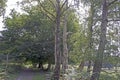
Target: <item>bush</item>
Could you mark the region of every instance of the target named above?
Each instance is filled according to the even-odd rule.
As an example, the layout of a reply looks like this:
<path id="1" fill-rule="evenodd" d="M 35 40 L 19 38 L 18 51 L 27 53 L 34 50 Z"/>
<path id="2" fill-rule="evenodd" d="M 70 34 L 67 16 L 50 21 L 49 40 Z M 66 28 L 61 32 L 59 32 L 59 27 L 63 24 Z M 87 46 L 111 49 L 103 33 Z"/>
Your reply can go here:
<path id="1" fill-rule="evenodd" d="M 0 66 L 0 80 L 6 80 L 10 77 L 7 75 L 6 69 L 5 71 L 5 66 L 1 65 Z"/>
<path id="2" fill-rule="evenodd" d="M 8 73 L 11 73 L 18 72 L 23 68 L 19 65 L 9 65 L 8 69 Z"/>
<path id="3" fill-rule="evenodd" d="M 88 72 L 84 72 L 83 70 L 83 72 L 79 72 L 79 70 L 75 69 L 77 68 L 72 67 L 68 69 L 67 68 L 67 73 L 62 75 L 64 76 L 60 79 L 63 80 L 85 80 L 89 78 L 90 78 L 90 74 Z"/>

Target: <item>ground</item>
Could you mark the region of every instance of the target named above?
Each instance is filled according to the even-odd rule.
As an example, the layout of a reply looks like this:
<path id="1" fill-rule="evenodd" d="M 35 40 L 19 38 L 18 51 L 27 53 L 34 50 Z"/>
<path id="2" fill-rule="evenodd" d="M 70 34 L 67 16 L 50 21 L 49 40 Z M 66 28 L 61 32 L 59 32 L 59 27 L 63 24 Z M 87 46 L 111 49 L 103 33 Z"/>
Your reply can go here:
<path id="1" fill-rule="evenodd" d="M 46 80 L 46 76 L 47 72 L 44 72 L 39 70 L 25 69 L 21 71 L 16 74 L 13 74 L 15 75 L 10 77 L 13 77 L 9 80 Z"/>
<path id="2" fill-rule="evenodd" d="M 50 76 L 51 72 L 43 71 L 39 70 L 27 69 L 23 69 L 18 72 L 14 72 L 13 75 L 10 76 L 11 79 L 8 80 L 50 80 Z M 107 69 L 103 69 L 100 76 L 100 80 L 120 80 L 120 73 L 119 75 L 120 71 L 119 69 L 116 73 L 114 69 L 109 69 L 111 70 Z M 85 74 L 84 74 L 80 75 L 79 76 L 87 77 L 86 76 Z M 63 80 L 62 78 L 61 80 Z"/>
<path id="3" fill-rule="evenodd" d="M 32 80 L 34 75 L 34 72 L 30 70 L 23 70 L 25 71 L 21 71 L 21 72 L 16 80 Z"/>

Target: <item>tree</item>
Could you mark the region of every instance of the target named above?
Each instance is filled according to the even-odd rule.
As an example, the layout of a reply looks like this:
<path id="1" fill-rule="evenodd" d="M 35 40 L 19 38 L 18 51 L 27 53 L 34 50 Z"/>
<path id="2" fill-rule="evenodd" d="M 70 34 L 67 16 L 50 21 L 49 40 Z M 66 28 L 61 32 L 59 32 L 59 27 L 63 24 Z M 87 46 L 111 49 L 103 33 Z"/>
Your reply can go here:
<path id="1" fill-rule="evenodd" d="M 108 7 L 115 3 L 117 0 L 115 0 L 112 2 L 108 3 L 107 0 L 103 0 L 102 3 L 102 15 L 101 26 L 100 39 L 99 45 L 96 58 L 94 63 L 93 72 L 93 73 L 90 80 L 99 80 L 99 78 L 102 66 L 103 59 L 105 47 L 106 41 L 106 34 L 108 19 Z"/>
<path id="2" fill-rule="evenodd" d="M 52 5 L 49 5 L 53 7 L 53 8 L 52 12 L 48 11 L 51 10 L 49 6 L 49 9 L 46 8 L 43 4 L 45 1 L 46 3 L 46 0 L 42 1 L 40 0 L 36 0 L 40 6 L 40 7 L 42 10 L 47 16 L 47 17 L 53 21 L 55 25 L 54 24 L 55 28 L 54 26 L 55 32 L 55 55 L 54 53 L 55 59 L 55 68 L 53 76 L 54 80 L 59 80 L 60 75 L 60 71 L 61 57 L 61 52 L 60 54 L 61 50 L 61 39 L 60 34 L 61 36 L 60 32 L 60 28 L 61 18 L 63 15 L 63 14 L 66 10 L 65 8 L 64 10 L 65 3 L 66 5 L 66 0 L 65 1 L 57 0 L 52 0 L 54 1 L 49 0 L 49 3 Z"/>
<path id="3" fill-rule="evenodd" d="M 0 16 L 5 14 L 5 9 L 7 0 L 1 0 L 0 3 Z"/>
<path id="4" fill-rule="evenodd" d="M 63 61 L 62 59 L 63 65 L 62 63 L 63 70 L 63 74 L 67 73 L 66 72 L 66 69 L 68 69 L 68 52 L 67 39 L 67 21 L 68 23 L 67 18 L 68 20 L 67 16 L 67 14 L 68 16 L 67 11 L 64 16 L 64 21 L 63 34 L 63 52 L 62 57 Z M 66 5 L 65 7 L 67 10 L 68 6 L 68 0 L 66 0 L 65 6 Z"/>
<path id="5" fill-rule="evenodd" d="M 16 49 L 18 51 L 14 52 L 13 51 L 14 57 L 17 53 L 19 55 L 15 56 L 19 58 L 23 57 L 26 58 L 26 61 L 32 61 L 34 65 L 34 61 L 36 63 L 42 62 L 40 61 L 44 62 L 44 63 L 49 61 L 49 60 L 53 55 L 53 49 L 54 51 L 53 46 L 54 46 L 53 35 L 53 30 L 52 26 L 51 21 L 48 20 L 46 16 L 42 16 L 45 15 L 39 11 L 35 10 L 34 8 L 38 9 L 37 8 L 37 6 L 35 6 L 31 8 L 27 11 L 25 12 L 28 14 L 20 14 L 13 11 L 11 14 L 11 18 L 9 17 L 6 18 L 5 22 L 6 28 L 7 30 L 2 31 L 3 37 L 5 37 L 5 34 L 10 36 L 14 42 L 13 41 L 14 45 L 14 46 L 12 47 L 17 46 Z M 42 57 L 42 59 L 38 59 L 40 58 Z M 9 33 L 10 31 L 11 33 L 11 34 Z M 8 39 L 8 36 L 7 37 Z"/>
<path id="6" fill-rule="evenodd" d="M 5 14 L 5 9 L 7 0 L 0 0 L 0 16 L 3 16 L 3 19 Z M 7 72 L 7 68 L 8 64 L 7 66 L 8 60 L 8 56 L 6 56 L 6 62 L 5 73 L 5 77 L 6 79 Z M 2 43 L 2 40 L 1 42 L 2 38 L 0 34 L 1 39 L 0 42 L 1 43 Z M 0 46 L 1 48 L 1 45 Z M 1 51 L 0 50 L 0 52 L 1 52 Z M 0 74 L 0 76 L 1 76 L 1 75 Z M 2 75 L 2 77 L 3 77 L 3 76 Z"/>
<path id="7" fill-rule="evenodd" d="M 54 59 L 52 54 L 54 49 L 53 47 L 54 45 L 54 40 L 53 36 L 55 35 L 54 31 L 53 31 L 55 27 L 53 27 L 54 23 L 55 22 L 52 22 L 50 18 L 47 17 L 46 13 L 44 13 L 41 9 L 41 7 L 37 5 L 32 5 L 34 6 L 23 6 L 22 10 L 26 12 L 24 14 L 20 14 L 13 10 L 12 9 L 11 17 L 7 17 L 5 21 L 6 29 L 7 34 L 10 34 L 7 32 L 11 32 L 10 37 L 12 37 L 14 41 L 15 46 L 17 46 L 16 48 L 16 52 L 13 52 L 19 54 L 16 56 L 20 58 L 23 57 L 27 61 L 32 61 L 34 63 L 38 63 L 43 64 L 51 60 L 48 59 L 50 58 Z M 71 15 L 69 16 L 68 17 L 68 21 L 67 25 L 69 25 L 69 29 L 71 28 L 72 31 L 74 25 L 76 26 L 76 23 L 78 26 L 78 22 L 74 23 L 76 21 L 72 21 L 75 16 L 76 19 L 76 16 L 73 10 L 71 9 L 69 14 Z M 63 26 L 61 21 L 60 28 L 60 51 L 62 48 L 61 43 L 61 33 L 63 29 Z M 47 7 L 49 6 L 48 4 L 47 6 L 48 2 L 43 3 L 43 4 L 47 3 L 44 6 L 47 8 L 45 9 L 49 8 L 51 9 L 48 9 L 52 11 L 51 7 Z M 63 20 L 63 16 L 61 16 L 62 21 Z M 14 36 L 11 35 L 14 34 Z M 52 19 L 54 19 L 53 17 Z M 4 32 L 3 34 L 5 34 Z M 14 55 L 16 55 L 15 53 Z M 60 63 L 61 65 L 61 62 Z"/>
<path id="8" fill-rule="evenodd" d="M 105 47 L 106 41 L 106 34 L 107 20 L 107 13 L 108 9 L 107 8 L 107 4 L 106 0 L 103 0 L 102 8 L 103 6 L 102 13 L 102 17 L 101 30 L 100 41 L 98 49 L 97 56 L 95 60 L 93 71 L 93 76 L 92 74 L 91 80 L 96 80 L 97 79 L 98 80 L 99 78 L 100 73 L 102 65 L 103 55 Z"/>

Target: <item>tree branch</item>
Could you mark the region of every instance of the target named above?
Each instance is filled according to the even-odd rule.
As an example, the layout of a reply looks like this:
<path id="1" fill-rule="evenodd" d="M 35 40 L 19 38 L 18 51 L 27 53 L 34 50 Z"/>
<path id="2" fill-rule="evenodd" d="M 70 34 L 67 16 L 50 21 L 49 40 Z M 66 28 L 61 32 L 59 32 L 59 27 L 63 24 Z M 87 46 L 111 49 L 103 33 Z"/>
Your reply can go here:
<path id="1" fill-rule="evenodd" d="M 108 19 L 107 21 L 109 22 L 114 21 L 120 21 L 120 19 Z M 99 18 L 97 19 L 92 19 L 95 21 L 101 21 L 103 19 Z"/>
<path id="2" fill-rule="evenodd" d="M 119 0 L 115 0 L 111 2 L 108 4 L 108 7 L 115 3 L 115 2 Z"/>
<path id="3" fill-rule="evenodd" d="M 51 4 L 52 4 L 55 9 L 56 9 L 56 7 L 54 3 L 50 0 L 49 0 Z"/>
<path id="4" fill-rule="evenodd" d="M 120 19 L 109 19 L 108 22 L 113 21 L 120 21 Z"/>
<path id="5" fill-rule="evenodd" d="M 61 15 L 63 15 L 65 11 L 66 11 L 71 7 L 67 7 L 67 8 L 62 11 L 61 10 Z"/>
<path id="6" fill-rule="evenodd" d="M 54 22 L 54 20 L 47 14 L 42 11 L 43 13 L 44 14 L 52 21 Z"/>
<path id="7" fill-rule="evenodd" d="M 69 0 L 65 0 L 60 9 L 62 9 L 64 6 L 68 1 Z"/>
<path id="8" fill-rule="evenodd" d="M 40 1 L 38 0 L 38 2 L 41 6 L 39 7 L 42 7 L 43 10 L 49 14 L 54 18 L 56 18 L 54 15 L 44 8 L 44 7 Z"/>

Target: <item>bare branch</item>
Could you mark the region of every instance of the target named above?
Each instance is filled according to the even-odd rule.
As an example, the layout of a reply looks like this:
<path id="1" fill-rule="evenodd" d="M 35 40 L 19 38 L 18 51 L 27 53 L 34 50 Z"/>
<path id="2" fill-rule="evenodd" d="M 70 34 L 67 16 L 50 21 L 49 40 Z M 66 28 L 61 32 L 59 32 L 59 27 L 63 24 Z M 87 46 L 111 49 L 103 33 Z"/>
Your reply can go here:
<path id="1" fill-rule="evenodd" d="M 52 13 L 45 9 L 41 2 L 38 0 L 38 1 L 41 6 L 40 7 L 46 12 L 54 18 L 56 18 Z"/>
<path id="2" fill-rule="evenodd" d="M 62 11 L 61 10 L 61 15 L 63 15 L 65 11 L 66 11 L 71 7 L 67 7 L 67 8 Z"/>
<path id="3" fill-rule="evenodd" d="M 53 18 L 50 17 L 46 12 L 42 11 L 42 13 L 46 15 L 51 21 L 54 21 Z"/>
<path id="4" fill-rule="evenodd" d="M 65 0 L 61 7 L 61 10 L 64 6 L 68 1 L 69 0 Z"/>
<path id="5" fill-rule="evenodd" d="M 119 0 L 115 0 L 111 2 L 108 4 L 108 7 L 115 3 L 115 2 Z"/>
<path id="6" fill-rule="evenodd" d="M 54 3 L 50 0 L 49 0 L 51 4 L 52 4 L 55 9 L 56 9 L 56 7 Z"/>
<path id="7" fill-rule="evenodd" d="M 50 20 L 54 22 L 54 19 L 49 16 L 48 14 L 43 12 L 43 14 L 45 14 Z"/>
<path id="8" fill-rule="evenodd" d="M 120 19 L 109 19 L 108 22 L 115 21 L 120 21 Z"/>
<path id="9" fill-rule="evenodd" d="M 114 21 L 120 21 L 120 19 L 108 19 L 107 21 L 109 22 Z M 95 21 L 101 21 L 103 19 L 99 18 L 97 19 L 92 19 Z"/>

